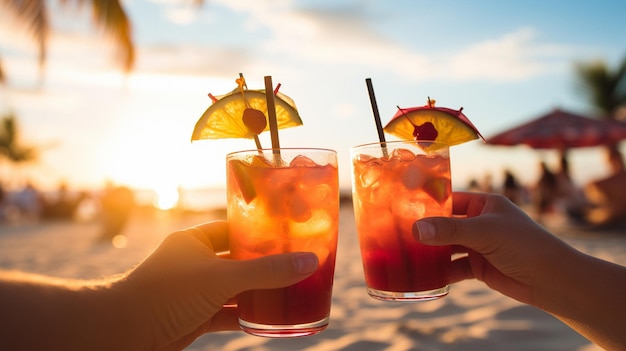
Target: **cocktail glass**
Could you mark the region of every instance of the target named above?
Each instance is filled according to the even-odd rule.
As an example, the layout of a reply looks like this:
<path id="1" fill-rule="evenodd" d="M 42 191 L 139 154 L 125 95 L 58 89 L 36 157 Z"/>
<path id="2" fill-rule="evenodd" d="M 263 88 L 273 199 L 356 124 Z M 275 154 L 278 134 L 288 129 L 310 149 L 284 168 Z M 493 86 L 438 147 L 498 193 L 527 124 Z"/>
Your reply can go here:
<path id="1" fill-rule="evenodd" d="M 451 248 L 447 246 L 427 246 L 416 241 L 412 234 L 412 224 L 419 219 L 432 216 L 452 216 L 452 206 L 449 152 L 449 145 L 428 141 L 398 141 L 357 146 L 351 149 L 353 199 L 354 209 L 368 294 L 376 299 L 398 301 L 416 301 L 436 299 L 447 295 L 449 289 L 451 258 Z"/>
<path id="2" fill-rule="evenodd" d="M 319 267 L 313 275 L 295 285 L 278 289 L 251 290 L 241 293 L 238 297 L 239 320 L 241 328 L 248 333 L 259 336 L 285 338 L 316 334 L 326 328 L 329 321 L 338 232 L 339 202 L 337 156 L 336 151 L 323 149 L 292 149 L 283 148 L 234 152 L 227 155 L 227 187 L 231 258 L 241 260 L 282 253 L 304 251 L 315 252 L 319 259 Z"/>

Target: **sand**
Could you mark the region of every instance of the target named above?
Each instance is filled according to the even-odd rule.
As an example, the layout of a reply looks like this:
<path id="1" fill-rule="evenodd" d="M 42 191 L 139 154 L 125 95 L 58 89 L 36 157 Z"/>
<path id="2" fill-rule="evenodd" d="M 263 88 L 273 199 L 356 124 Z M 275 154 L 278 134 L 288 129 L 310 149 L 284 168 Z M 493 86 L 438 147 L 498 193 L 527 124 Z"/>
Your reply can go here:
<path id="1" fill-rule="evenodd" d="M 435 301 L 415 303 L 397 303 L 376 301 L 366 294 L 351 206 L 343 206 L 341 212 L 340 235 L 331 319 L 328 329 L 318 335 L 302 338 L 278 340 L 250 336 L 242 332 L 228 332 L 206 335 L 196 340 L 186 350 L 247 350 L 251 351 L 278 350 L 335 350 L 349 351 L 458 350 L 601 350 L 548 314 L 517 302 L 489 289 L 478 281 L 466 281 L 454 285 L 447 297 Z M 178 215 L 165 213 L 145 214 L 133 216 L 124 233 L 128 241 L 123 249 L 97 242 L 98 224 L 93 222 L 61 222 L 0 224 L 0 269 L 14 269 L 69 278 L 96 278 L 125 271 L 142 260 L 171 232 L 215 218 L 212 214 Z M 626 265 L 626 234 L 590 232 L 569 228 L 562 224 L 550 229 L 580 250 L 613 262 Z"/>

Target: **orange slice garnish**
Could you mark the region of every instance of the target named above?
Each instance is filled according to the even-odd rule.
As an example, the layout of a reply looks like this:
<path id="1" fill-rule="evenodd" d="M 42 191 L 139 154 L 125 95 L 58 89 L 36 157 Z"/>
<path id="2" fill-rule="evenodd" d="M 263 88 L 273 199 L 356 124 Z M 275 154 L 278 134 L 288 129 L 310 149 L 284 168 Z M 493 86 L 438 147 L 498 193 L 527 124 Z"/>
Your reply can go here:
<path id="1" fill-rule="evenodd" d="M 192 135 L 191 140 L 234 138 L 245 138 L 252 139 L 261 132 L 270 130 L 267 121 L 267 107 L 265 90 L 241 90 L 237 88 L 230 93 L 216 98 L 214 102 L 204 113 L 195 125 Z M 279 129 L 303 125 L 293 100 L 284 94 L 277 92 L 275 96 L 275 103 L 277 123 Z M 259 114 L 264 115 L 264 122 L 260 123 Z M 259 112 L 252 112 L 248 110 L 256 110 Z"/>
<path id="2" fill-rule="evenodd" d="M 398 107 L 398 111 L 390 121 L 384 128 L 385 132 L 398 137 L 403 140 L 427 140 L 441 142 L 450 146 L 459 144 L 479 138 L 484 139 L 477 129 L 463 113 L 462 108 L 458 110 L 442 107 L 434 107 L 435 100 L 430 100 L 426 106 L 407 108 L 402 108 Z"/>

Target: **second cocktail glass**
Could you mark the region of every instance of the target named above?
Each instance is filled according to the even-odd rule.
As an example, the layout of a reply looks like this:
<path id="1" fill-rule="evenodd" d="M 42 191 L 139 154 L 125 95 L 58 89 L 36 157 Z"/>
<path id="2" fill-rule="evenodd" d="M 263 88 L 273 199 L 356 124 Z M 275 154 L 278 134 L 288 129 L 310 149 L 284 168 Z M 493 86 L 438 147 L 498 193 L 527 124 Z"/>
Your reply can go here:
<path id="1" fill-rule="evenodd" d="M 315 252 L 319 260 L 319 267 L 313 275 L 294 285 L 285 288 L 245 291 L 238 296 L 239 319 L 241 328 L 250 334 L 269 337 L 295 337 L 315 334 L 326 328 L 329 321 L 338 232 L 339 202 L 337 156 L 335 151 L 323 149 L 269 149 L 237 152 L 227 155 L 227 177 L 228 217 L 230 229 L 230 254 L 233 259 L 250 259 L 273 254 L 303 251 Z"/>
<path id="2" fill-rule="evenodd" d="M 370 296 L 380 300 L 403 301 L 419 301 L 440 298 L 448 293 L 450 280 L 451 250 L 450 246 L 426 246 L 416 241 L 412 234 L 413 223 L 419 219 L 432 216 L 452 216 L 452 206 L 449 151 L 448 145 L 429 141 L 399 141 L 395 142 L 377 143 L 358 146 L 351 149 L 353 202 L 367 289 Z"/>

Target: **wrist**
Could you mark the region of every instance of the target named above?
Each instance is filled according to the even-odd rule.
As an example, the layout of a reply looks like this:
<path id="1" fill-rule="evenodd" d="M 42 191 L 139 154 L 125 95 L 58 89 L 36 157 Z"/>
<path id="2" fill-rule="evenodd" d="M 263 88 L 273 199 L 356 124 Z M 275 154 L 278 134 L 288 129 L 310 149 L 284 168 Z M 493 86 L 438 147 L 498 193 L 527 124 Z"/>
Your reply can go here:
<path id="1" fill-rule="evenodd" d="M 89 346 L 89 350 L 148 350 L 147 344 L 149 340 L 145 331 L 146 323 L 142 323 L 140 309 L 135 300 L 137 295 L 125 283 L 123 278 L 115 278 L 106 281 L 90 282 L 73 287 L 69 298 L 72 302 L 67 304 L 67 308 L 74 309 L 73 316 L 75 328 L 69 328 L 75 330 L 75 338 L 83 340 L 76 340 L 77 345 Z"/>
<path id="2" fill-rule="evenodd" d="M 592 272 L 586 272 L 586 267 L 588 260 L 588 256 L 568 246 L 554 251 L 552 256 L 543 267 L 535 284 L 535 294 L 534 305 L 539 308 L 556 316 L 563 316 L 572 312 L 572 306 L 580 306 L 585 303 L 585 297 L 581 301 L 578 292 L 586 287 L 581 286 L 586 278 L 583 276 Z"/>
<path id="3" fill-rule="evenodd" d="M 145 295 L 143 298 L 134 286 L 128 282 L 127 277 L 121 277 L 99 289 L 100 298 L 103 302 L 100 312 L 113 333 L 111 339 L 116 340 L 113 344 L 117 350 L 146 350 L 151 349 L 151 339 L 149 333 L 149 324 L 147 310 L 145 307 Z"/>

